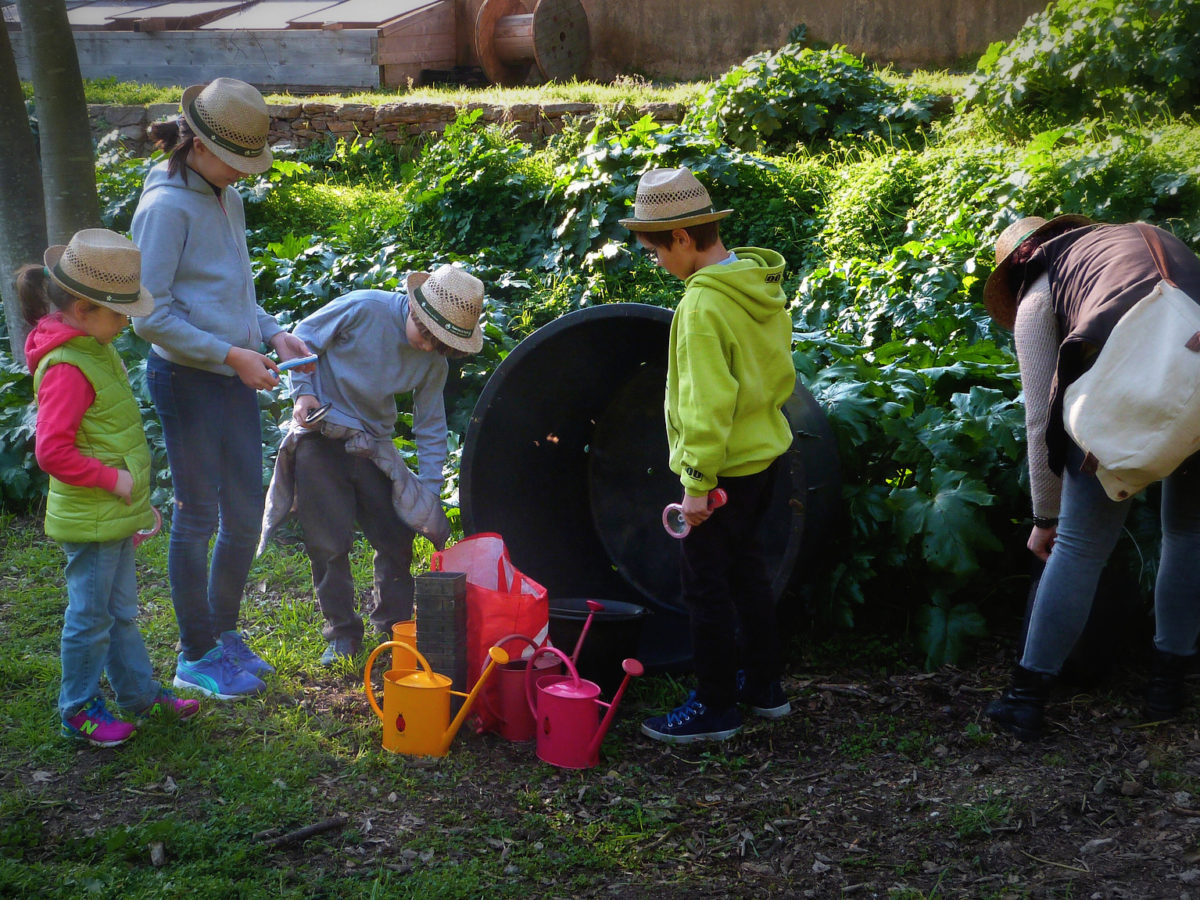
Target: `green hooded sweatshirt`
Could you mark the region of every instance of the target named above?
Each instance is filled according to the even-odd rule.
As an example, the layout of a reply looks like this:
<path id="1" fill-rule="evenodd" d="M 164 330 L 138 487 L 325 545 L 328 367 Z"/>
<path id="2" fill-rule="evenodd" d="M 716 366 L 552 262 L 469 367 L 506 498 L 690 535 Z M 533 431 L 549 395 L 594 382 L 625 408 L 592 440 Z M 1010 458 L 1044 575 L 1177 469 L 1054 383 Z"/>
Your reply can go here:
<path id="1" fill-rule="evenodd" d="M 762 471 L 791 447 L 793 433 L 781 408 L 794 391 L 796 374 L 791 355 L 792 325 L 782 288 L 785 259 L 776 251 L 751 247 L 734 249 L 735 262 L 702 267 L 685 281 L 685 292 L 672 320 L 665 406 L 670 462 L 689 496 L 702 496 L 717 485 L 718 478 L 751 475 Z"/>

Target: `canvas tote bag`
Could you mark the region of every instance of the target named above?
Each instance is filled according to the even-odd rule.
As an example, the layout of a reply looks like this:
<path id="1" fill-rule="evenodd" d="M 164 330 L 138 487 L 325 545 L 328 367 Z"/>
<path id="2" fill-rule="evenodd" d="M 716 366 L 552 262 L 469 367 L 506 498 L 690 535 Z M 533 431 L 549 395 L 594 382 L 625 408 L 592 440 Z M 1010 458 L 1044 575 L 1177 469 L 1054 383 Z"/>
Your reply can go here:
<path id="1" fill-rule="evenodd" d="M 1088 454 L 1083 470 L 1094 471 L 1110 499 L 1121 502 L 1171 473 L 1185 459 L 1200 448 L 1200 307 L 1170 279 L 1160 240 L 1152 229 L 1140 223 L 1136 224 L 1154 259 L 1162 280 L 1119 320 L 1091 368 L 1064 391 L 1064 424 L 1070 437 Z"/>

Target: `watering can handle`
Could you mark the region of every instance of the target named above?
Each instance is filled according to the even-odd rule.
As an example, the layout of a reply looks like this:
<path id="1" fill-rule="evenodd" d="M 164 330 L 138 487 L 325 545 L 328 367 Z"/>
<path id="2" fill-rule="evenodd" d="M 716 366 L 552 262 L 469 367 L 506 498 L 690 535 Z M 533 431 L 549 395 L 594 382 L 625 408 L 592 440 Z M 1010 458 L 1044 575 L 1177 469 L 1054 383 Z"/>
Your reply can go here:
<path id="1" fill-rule="evenodd" d="M 371 683 L 371 671 L 377 657 L 384 649 L 395 646 L 401 646 L 412 651 L 417 656 L 415 649 L 407 643 L 396 641 L 388 641 L 380 644 L 372 651 L 367 660 L 364 672 L 364 685 L 367 696 L 373 711 L 382 722 L 384 713 L 375 699 L 373 687 Z"/>
<path id="2" fill-rule="evenodd" d="M 526 700 L 532 714 L 536 720 L 537 714 L 536 703 L 533 688 L 533 674 L 537 658 L 544 654 L 552 654 L 560 658 L 566 666 L 567 670 L 574 681 L 574 686 L 578 688 L 580 681 L 580 677 L 571 659 L 555 647 L 548 645 L 544 645 L 536 650 L 527 663 L 525 679 L 525 686 Z"/>

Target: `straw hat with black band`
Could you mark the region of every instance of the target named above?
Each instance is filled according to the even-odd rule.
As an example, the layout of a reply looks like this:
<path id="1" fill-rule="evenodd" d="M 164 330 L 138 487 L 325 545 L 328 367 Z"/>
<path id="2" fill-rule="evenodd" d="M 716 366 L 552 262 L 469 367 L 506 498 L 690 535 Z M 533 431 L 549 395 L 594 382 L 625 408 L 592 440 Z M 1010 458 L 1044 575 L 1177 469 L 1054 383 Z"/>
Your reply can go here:
<path id="1" fill-rule="evenodd" d="M 68 244 L 51 246 L 44 253 L 43 259 L 46 272 L 53 282 L 71 295 L 132 317 L 149 315 L 155 308 L 154 298 L 140 283 L 141 254 L 137 246 L 127 238 L 106 229 L 85 229 L 76 233 Z"/>
<path id="2" fill-rule="evenodd" d="M 633 218 L 619 219 L 621 225 L 633 231 L 667 231 L 719 220 L 732 213 L 732 209 L 716 210 L 707 191 L 688 169 L 656 169 L 646 172 L 640 179 L 635 198 Z"/>
<path id="3" fill-rule="evenodd" d="M 259 174 L 271 168 L 273 155 L 267 144 L 270 118 L 263 96 L 252 85 L 233 78 L 218 78 L 207 85 L 192 85 L 185 90 L 181 102 L 181 112 L 190 129 L 213 155 L 239 172 L 246 174 Z"/>
<path id="4" fill-rule="evenodd" d="M 1076 214 L 1067 214 L 1048 220 L 1037 216 L 1021 218 L 1007 227 L 996 240 L 996 264 L 984 287 L 983 302 L 990 316 L 1000 325 L 1009 330 L 1013 329 L 1019 297 L 1010 285 L 1010 273 L 1013 253 L 1026 241 L 1050 231 L 1058 232 L 1092 224 L 1092 220 L 1085 216 Z"/>
<path id="5" fill-rule="evenodd" d="M 451 265 L 443 265 L 432 273 L 414 272 L 407 276 L 405 286 L 409 299 L 410 313 L 429 330 L 431 334 L 447 346 L 472 354 L 482 349 L 483 337 L 479 321 L 482 312 L 484 297 L 483 282 L 461 268 Z"/>

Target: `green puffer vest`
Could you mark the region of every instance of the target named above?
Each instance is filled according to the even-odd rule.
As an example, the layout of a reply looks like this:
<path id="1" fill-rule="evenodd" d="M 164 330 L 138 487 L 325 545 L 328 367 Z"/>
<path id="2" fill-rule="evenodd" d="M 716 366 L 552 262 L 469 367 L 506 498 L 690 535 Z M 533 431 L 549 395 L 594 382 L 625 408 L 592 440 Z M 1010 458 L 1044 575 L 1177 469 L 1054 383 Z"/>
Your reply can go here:
<path id="1" fill-rule="evenodd" d="M 46 535 L 56 540 L 77 543 L 104 542 L 127 538 L 137 531 L 153 527 L 154 519 L 149 502 L 150 458 L 139 410 L 130 388 L 126 372 L 115 349 L 110 345 L 102 345 L 90 337 L 75 337 L 52 350 L 40 361 L 34 376 L 35 395 L 48 368 L 59 363 L 72 364 L 81 370 L 96 392 L 96 399 L 84 415 L 76 436 L 76 445 L 82 454 L 99 460 L 107 465 L 129 471 L 133 478 L 132 503 L 128 505 L 119 497 L 99 487 L 84 487 L 67 484 L 51 476 L 45 523 Z"/>

